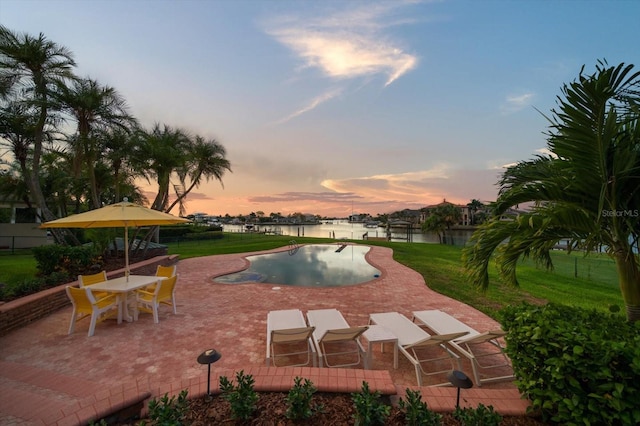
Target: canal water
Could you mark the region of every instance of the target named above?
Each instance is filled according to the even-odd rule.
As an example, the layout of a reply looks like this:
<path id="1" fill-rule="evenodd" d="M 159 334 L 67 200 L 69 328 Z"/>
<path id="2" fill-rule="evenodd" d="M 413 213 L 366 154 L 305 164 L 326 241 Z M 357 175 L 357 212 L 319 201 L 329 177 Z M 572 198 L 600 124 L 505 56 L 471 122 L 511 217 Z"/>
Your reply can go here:
<path id="1" fill-rule="evenodd" d="M 363 240 L 367 238 L 386 238 L 387 230 L 383 227 L 367 227 L 362 223 L 353 223 L 346 220 L 336 220 L 316 225 L 254 225 L 252 232 L 264 232 L 294 237 L 308 237 L 342 239 Z M 446 232 L 447 244 L 463 246 L 467 242 L 473 232 L 472 230 L 451 230 Z M 409 235 L 410 242 L 425 243 L 439 243 L 437 233 L 423 233 L 415 228 Z M 391 228 L 392 241 L 407 241 L 407 228 Z M 238 225 L 224 224 L 224 232 L 249 232 L 244 225 Z"/>

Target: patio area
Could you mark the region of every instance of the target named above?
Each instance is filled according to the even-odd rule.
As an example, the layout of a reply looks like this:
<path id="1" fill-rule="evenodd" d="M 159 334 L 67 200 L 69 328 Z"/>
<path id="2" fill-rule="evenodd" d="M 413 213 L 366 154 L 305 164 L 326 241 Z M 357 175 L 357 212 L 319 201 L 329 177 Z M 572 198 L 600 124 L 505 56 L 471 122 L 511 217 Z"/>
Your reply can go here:
<path id="1" fill-rule="evenodd" d="M 481 332 L 499 327 L 497 322 L 471 307 L 431 291 L 420 274 L 395 262 L 390 248 L 372 247 L 366 258 L 382 272 L 377 280 L 359 285 L 325 289 L 279 286 L 268 284 L 215 284 L 212 277 L 241 270 L 247 265 L 243 256 L 256 253 L 232 254 L 182 260 L 178 263 L 177 316 L 167 306 L 161 307 L 159 324 L 154 324 L 151 314 L 142 314 L 137 322 L 117 324 L 112 319 L 98 324 L 93 337 L 87 337 L 88 320 L 78 323 L 74 334 L 67 335 L 71 306 L 0 338 L 0 425 L 63 425 L 80 424 L 147 391 L 154 397 L 188 388 L 190 396 L 202 395 L 206 390 L 207 367 L 197 363 L 196 359 L 205 349 L 216 348 L 223 357 L 212 366 L 212 389 L 216 389 L 218 375 L 233 376 L 239 369 L 256 376 L 256 385 L 262 390 L 288 390 L 296 375 L 309 378 L 320 388 L 330 390 L 358 389 L 364 379 L 388 393 L 401 392 L 407 387 L 417 388 L 414 367 L 400 354 L 398 370 L 393 368 L 393 354 L 389 347 L 383 354 L 376 344 L 373 355 L 373 371 L 295 368 L 265 368 L 267 313 L 272 310 L 293 309 L 307 310 L 337 308 L 352 326 L 367 324 L 370 313 L 396 311 L 410 318 L 412 310 L 441 309 Z M 498 382 L 463 391 L 461 405 L 474 406 L 480 401 L 505 414 L 522 414 L 527 406 L 512 382 Z M 420 389 L 431 409 L 450 410 L 455 402 L 455 389 L 425 387 Z M 444 377 L 425 377 L 425 385 L 445 381 Z M 464 361 L 461 368 L 471 377 L 471 366 Z"/>

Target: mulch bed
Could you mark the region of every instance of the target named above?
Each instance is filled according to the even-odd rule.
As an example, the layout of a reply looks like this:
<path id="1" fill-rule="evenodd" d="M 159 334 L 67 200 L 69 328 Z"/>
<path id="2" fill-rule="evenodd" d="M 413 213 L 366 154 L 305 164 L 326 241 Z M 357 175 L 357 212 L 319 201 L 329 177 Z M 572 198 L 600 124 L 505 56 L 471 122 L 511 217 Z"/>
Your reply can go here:
<path id="1" fill-rule="evenodd" d="M 256 412 L 252 419 L 242 422 L 233 420 L 230 404 L 220 396 L 204 397 L 194 399 L 189 401 L 190 409 L 185 424 L 200 426 L 216 424 L 240 425 L 266 425 L 283 426 L 305 424 L 336 426 L 341 425 L 354 425 L 353 416 L 355 412 L 351 394 L 318 392 L 313 397 L 313 404 L 324 407 L 318 410 L 311 419 L 297 422 L 286 418 L 287 405 L 286 400 L 287 392 L 260 392 Z M 539 419 L 529 416 L 504 416 L 500 424 L 506 426 L 538 426 L 546 424 Z M 392 406 L 390 415 L 384 425 L 405 425 L 405 415 L 397 406 Z M 461 425 L 451 413 L 442 413 L 442 426 Z"/>

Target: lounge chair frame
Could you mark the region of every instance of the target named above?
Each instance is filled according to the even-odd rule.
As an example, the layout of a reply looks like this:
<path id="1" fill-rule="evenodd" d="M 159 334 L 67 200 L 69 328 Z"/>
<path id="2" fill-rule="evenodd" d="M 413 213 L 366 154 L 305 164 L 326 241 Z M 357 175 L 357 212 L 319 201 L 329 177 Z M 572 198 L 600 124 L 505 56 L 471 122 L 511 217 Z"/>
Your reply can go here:
<path id="1" fill-rule="evenodd" d="M 358 338 L 369 328 L 367 326 L 351 327 L 349 325 L 341 313 L 335 309 L 323 309 L 319 310 L 312 310 L 307 312 L 307 318 L 310 325 L 316 327 L 312 337 L 317 351 L 319 367 L 343 367 L 360 365 L 365 357 L 366 352 Z M 334 358 L 351 354 L 355 355 L 353 361 L 339 364 L 330 362 L 330 358 Z"/>
<path id="2" fill-rule="evenodd" d="M 464 336 L 453 339 L 447 342 L 452 348 L 465 357 L 470 360 L 476 385 L 481 387 L 483 383 L 510 380 L 514 378 L 514 374 L 503 376 L 481 378 L 481 370 L 488 370 L 503 367 L 512 367 L 511 362 L 504 351 L 504 347 L 499 339 L 506 334 L 503 330 L 497 329 L 481 333 L 447 313 L 437 310 L 413 311 L 413 321 L 420 325 L 424 326 L 436 333 L 467 332 Z M 488 344 L 492 345 L 494 350 L 478 352 L 478 345 L 482 345 L 486 348 Z M 495 362 L 485 362 L 490 356 Z"/>
<path id="3" fill-rule="evenodd" d="M 423 386 L 422 375 L 429 376 L 445 373 L 456 369 L 460 369 L 460 357 L 446 346 L 446 343 L 455 338 L 465 335 L 466 332 L 432 336 L 405 316 L 397 312 L 388 312 L 384 313 L 375 313 L 370 315 L 369 323 L 379 325 L 384 327 L 392 333 L 398 338 L 398 350 L 414 365 L 418 386 Z M 419 353 L 420 349 L 434 348 L 435 347 L 442 349 L 446 355 L 441 357 L 427 358 L 421 357 Z M 449 360 L 451 364 L 451 369 L 440 370 L 436 371 L 427 371 L 426 366 L 429 363 L 433 363 L 443 360 Z M 449 382 L 443 382 L 435 386 L 444 386 L 449 384 Z"/>
<path id="4" fill-rule="evenodd" d="M 315 348 L 312 339 L 312 334 L 315 328 L 307 326 L 303 315 L 301 311 L 297 309 L 282 310 L 270 311 L 267 316 L 267 334 L 266 365 L 268 368 L 271 364 L 277 367 L 276 359 L 286 357 L 307 354 L 306 362 L 286 366 L 302 366 L 311 364 L 315 367 L 317 365 Z M 301 344 L 306 343 L 306 350 L 295 350 L 292 352 L 278 352 L 278 348 L 287 345 Z"/>

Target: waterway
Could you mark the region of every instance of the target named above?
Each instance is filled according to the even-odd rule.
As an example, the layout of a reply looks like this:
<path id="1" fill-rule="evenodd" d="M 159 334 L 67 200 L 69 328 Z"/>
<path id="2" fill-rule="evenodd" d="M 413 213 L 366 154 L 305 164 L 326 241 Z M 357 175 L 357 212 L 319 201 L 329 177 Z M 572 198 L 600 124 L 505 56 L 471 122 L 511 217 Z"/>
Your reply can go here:
<path id="1" fill-rule="evenodd" d="M 355 223 L 344 220 L 336 220 L 316 225 L 254 225 L 252 232 L 264 232 L 294 237 L 307 237 L 340 239 L 363 240 L 367 238 L 387 238 L 387 230 L 383 227 L 370 228 L 361 223 Z M 391 241 L 408 241 L 418 243 L 440 243 L 436 233 L 422 233 L 419 229 L 415 229 L 408 233 L 406 228 L 391 228 Z M 451 230 L 446 233 L 447 244 L 462 246 L 467 242 L 473 231 L 469 230 Z M 238 225 L 224 224 L 224 232 L 248 232 L 244 225 Z"/>

